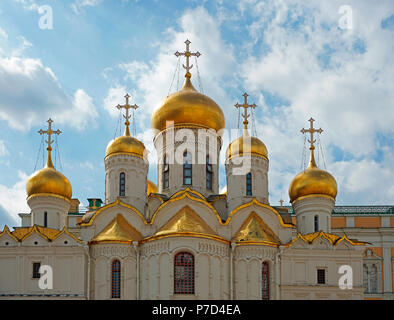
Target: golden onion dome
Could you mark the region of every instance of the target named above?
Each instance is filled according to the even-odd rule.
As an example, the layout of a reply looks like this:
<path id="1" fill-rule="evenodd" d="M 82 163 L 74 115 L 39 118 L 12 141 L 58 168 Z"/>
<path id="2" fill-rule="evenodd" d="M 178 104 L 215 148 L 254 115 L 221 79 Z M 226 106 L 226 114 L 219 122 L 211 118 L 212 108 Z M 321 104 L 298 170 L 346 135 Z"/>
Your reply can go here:
<path id="1" fill-rule="evenodd" d="M 247 129 L 245 128 L 242 136 L 231 142 L 226 151 L 226 159 L 229 159 L 235 156 L 243 156 L 244 154 L 248 154 L 262 157 L 268 160 L 268 153 L 267 149 L 265 145 L 261 140 L 256 137 L 250 136 Z"/>
<path id="2" fill-rule="evenodd" d="M 72 188 L 70 183 L 68 179 L 61 173 L 55 169 L 52 162 L 51 157 L 50 149 L 48 153 L 48 157 L 46 166 L 42 169 L 32 174 L 29 178 L 26 185 L 26 190 L 28 197 L 35 195 L 44 194 L 52 194 L 60 196 L 70 200 L 72 196 Z"/>
<path id="3" fill-rule="evenodd" d="M 297 175 L 290 184 L 289 191 L 290 202 L 294 201 L 301 197 L 311 195 L 323 195 L 331 197 L 335 200 L 337 193 L 337 184 L 335 178 L 329 173 L 325 171 L 318 168 L 315 161 L 314 154 L 314 148 L 312 145 L 311 152 L 310 161 L 308 167 L 302 172 Z"/>
<path id="4" fill-rule="evenodd" d="M 148 197 L 151 193 L 157 193 L 158 189 L 156 184 L 153 182 L 149 180 L 147 180 L 147 193 Z"/>
<path id="5" fill-rule="evenodd" d="M 105 156 L 107 157 L 111 155 L 120 154 L 124 153 L 133 154 L 140 157 L 144 157 L 145 149 L 145 147 L 143 143 L 137 139 L 129 135 L 123 135 L 125 136 L 121 136 L 114 139 L 109 142 L 107 147 Z"/>
<path id="6" fill-rule="evenodd" d="M 186 74 L 186 79 L 184 84 L 180 91 L 170 95 L 162 101 L 161 105 L 153 112 L 151 119 L 151 127 L 160 131 L 166 129 L 166 121 L 173 121 L 173 125 L 175 127 L 184 125 L 195 126 L 203 128 L 211 128 L 217 131 L 225 127 L 225 120 L 224 115 L 221 109 L 212 99 L 196 90 L 193 86 L 190 79 L 190 74 Z"/>

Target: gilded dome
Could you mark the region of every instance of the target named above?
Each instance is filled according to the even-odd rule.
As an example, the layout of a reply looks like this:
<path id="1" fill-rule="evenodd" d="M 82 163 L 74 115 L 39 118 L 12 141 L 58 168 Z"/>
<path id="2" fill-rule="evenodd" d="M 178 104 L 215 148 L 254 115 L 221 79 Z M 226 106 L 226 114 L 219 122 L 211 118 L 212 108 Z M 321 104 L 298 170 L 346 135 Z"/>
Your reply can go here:
<path id="1" fill-rule="evenodd" d="M 122 153 L 127 153 L 136 155 L 142 157 L 144 157 L 145 152 L 145 148 L 144 144 L 137 139 L 129 135 L 124 134 L 126 135 L 122 136 L 121 136 L 114 139 L 109 142 L 107 147 L 105 156 L 107 157 L 111 155 Z"/>
<path id="2" fill-rule="evenodd" d="M 318 168 L 315 162 L 313 149 L 311 149 L 311 157 L 310 162 L 307 168 L 296 176 L 291 183 L 289 189 L 289 193 L 290 201 L 292 202 L 303 196 L 306 196 L 314 194 L 317 195 L 323 195 L 328 196 L 335 199 L 337 192 L 337 184 L 335 178 L 329 173 L 325 171 Z"/>
<path id="3" fill-rule="evenodd" d="M 185 82 L 181 90 L 175 93 L 170 95 L 162 101 L 161 105 L 153 112 L 151 119 L 151 127 L 160 131 L 164 130 L 166 127 L 166 121 L 174 121 L 174 126 L 187 125 L 192 125 L 204 128 L 211 128 L 217 131 L 225 127 L 225 120 L 224 115 L 221 109 L 212 99 L 196 90 L 193 86 L 190 80 L 190 76 L 187 75 Z"/>
<path id="4" fill-rule="evenodd" d="M 156 184 L 153 182 L 149 180 L 147 180 L 147 194 L 149 197 L 149 194 L 153 193 L 157 193 L 158 189 Z"/>
<path id="5" fill-rule="evenodd" d="M 255 137 L 250 136 L 247 129 L 244 129 L 242 136 L 231 142 L 226 151 L 226 159 L 229 159 L 235 156 L 242 156 L 244 153 L 247 154 L 255 155 L 263 157 L 268 160 L 268 152 L 266 147 L 264 143 L 259 139 Z"/>
<path id="6" fill-rule="evenodd" d="M 68 179 L 61 173 L 54 168 L 49 154 L 49 158 L 46 167 L 32 174 L 29 178 L 26 185 L 26 190 L 28 197 L 39 194 L 53 194 L 61 196 L 70 200 L 72 196 L 72 188 L 70 183 Z"/>

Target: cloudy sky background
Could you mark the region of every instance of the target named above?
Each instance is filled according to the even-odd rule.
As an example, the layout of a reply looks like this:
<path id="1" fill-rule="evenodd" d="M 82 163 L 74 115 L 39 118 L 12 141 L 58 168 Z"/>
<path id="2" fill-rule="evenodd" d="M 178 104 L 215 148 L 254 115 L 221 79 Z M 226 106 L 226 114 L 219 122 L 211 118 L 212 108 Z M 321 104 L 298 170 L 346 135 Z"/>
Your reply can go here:
<path id="1" fill-rule="evenodd" d="M 225 114 L 227 129 L 237 129 L 237 112 L 232 105 L 243 100 L 242 94 L 247 90 L 250 102 L 259 105 L 255 111 L 258 136 L 267 145 L 270 160 L 269 187 L 271 205 L 277 205 L 281 197 L 288 203 L 288 187 L 292 179 L 301 170 L 304 139 L 298 130 L 309 125 L 307 120 L 313 116 L 316 126 L 324 129 L 321 139 L 327 169 L 338 181 L 337 205 L 367 205 L 394 204 L 394 4 L 393 0 L 315 1 L 297 0 L 279 1 L 214 1 L 54 0 L 6 0 L 0 2 L 0 225 L 20 226 L 19 212 L 29 212 L 26 202 L 25 183 L 31 173 L 42 167 L 41 138 L 37 131 L 46 127 L 46 120 L 50 117 L 55 121 L 53 125 L 64 132 L 58 139 L 61 163 L 57 158 L 56 166 L 72 181 L 73 193 L 85 206 L 89 197 L 104 197 L 104 155 L 107 144 L 116 135 L 119 113 L 114 106 L 124 102 L 124 94 L 128 92 L 140 107 L 136 113 L 137 135 L 151 152 L 149 178 L 156 182 L 156 162 L 150 129 L 150 114 L 168 93 L 177 63 L 176 50 L 183 51 L 186 38 L 192 40 L 191 49 L 203 53 L 198 62 L 203 91 L 221 106 Z M 53 12 L 53 30 L 42 30 L 39 25 L 42 5 L 49 5 Z M 340 11 L 342 5 L 350 5 L 353 29 L 346 29 L 345 13 Z M 223 165 L 220 174 L 221 189 L 226 184 Z M 198 78 L 194 66 L 192 80 L 198 89 Z M 175 76 L 172 93 L 178 85 Z M 225 136 L 224 153 L 229 137 Z M 320 167 L 326 168 L 320 156 Z"/>

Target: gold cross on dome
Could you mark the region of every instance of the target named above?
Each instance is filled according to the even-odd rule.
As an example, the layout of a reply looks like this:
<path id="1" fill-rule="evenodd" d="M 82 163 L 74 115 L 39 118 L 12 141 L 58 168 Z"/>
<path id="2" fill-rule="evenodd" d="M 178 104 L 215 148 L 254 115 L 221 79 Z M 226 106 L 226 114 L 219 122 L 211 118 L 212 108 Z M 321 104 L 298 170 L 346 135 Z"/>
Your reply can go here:
<path id="1" fill-rule="evenodd" d="M 129 120 L 131 116 L 129 113 L 129 109 L 133 109 L 135 110 L 140 107 L 139 106 L 135 104 L 134 105 L 130 105 L 129 102 L 130 95 L 128 93 L 124 96 L 126 100 L 126 101 L 125 105 L 119 105 L 119 104 L 116 106 L 119 110 L 123 108 L 126 111 L 124 116 L 123 114 L 123 116 L 125 119 L 126 120 L 125 123 L 126 126 L 125 133 L 126 136 L 130 136 L 129 126 L 130 124 Z"/>
<path id="2" fill-rule="evenodd" d="M 250 106 L 247 102 L 248 93 L 247 95 L 246 91 L 243 95 L 244 97 L 244 104 L 240 105 L 242 104 L 236 103 L 235 106 L 238 109 L 242 107 L 244 108 L 244 114 L 242 114 L 242 116 L 244 119 L 243 123 L 244 125 L 244 129 L 247 129 L 248 121 L 248 117 L 249 119 L 250 114 L 248 114 L 247 109 L 249 108 L 253 108 L 253 109 L 257 107 L 256 104 L 251 104 Z"/>
<path id="3" fill-rule="evenodd" d="M 185 42 L 186 46 L 186 51 L 184 52 L 175 51 L 175 56 L 179 57 L 180 56 L 185 56 L 186 58 L 186 67 L 183 63 L 182 65 L 185 70 L 186 70 L 186 74 L 185 76 L 190 78 L 191 77 L 190 70 L 193 66 L 192 63 L 190 66 L 189 62 L 189 58 L 192 56 L 196 56 L 197 58 L 202 54 L 198 52 L 199 51 L 193 53 L 189 51 L 189 46 L 191 42 L 187 39 Z"/>
<path id="4" fill-rule="evenodd" d="M 47 167 L 52 167 L 53 169 L 53 165 L 51 157 L 52 146 L 51 146 L 54 141 L 50 137 L 54 134 L 58 135 L 61 133 L 62 133 L 59 129 L 55 131 L 52 128 L 52 126 L 53 120 L 49 118 L 48 123 L 48 129 L 45 131 L 41 129 L 38 132 L 40 135 L 47 134 L 48 138 L 49 139 L 44 141 L 47 143 L 48 158 L 47 156 Z"/>
<path id="5" fill-rule="evenodd" d="M 306 133 L 310 133 L 310 139 L 308 139 L 308 141 L 311 145 L 310 146 L 310 150 L 313 150 L 314 148 L 314 144 L 316 141 L 313 136 L 313 134 L 317 132 L 318 133 L 322 133 L 323 131 L 321 128 L 317 129 L 316 130 L 313 126 L 313 122 L 315 121 L 312 117 L 308 120 L 310 123 L 310 127 L 311 128 L 307 129 L 302 128 L 300 132 L 304 134 Z"/>
<path id="6" fill-rule="evenodd" d="M 51 138 L 52 133 L 53 134 L 57 134 L 58 136 L 61 132 L 62 133 L 59 129 L 55 131 L 52 130 L 52 125 L 53 121 L 54 120 L 50 119 L 46 122 L 48 122 L 48 129 L 45 131 L 41 129 L 37 132 L 41 134 L 39 135 L 47 134 L 49 139 L 44 141 L 47 143 L 47 150 L 50 151 L 52 150 L 51 144 L 54 142 Z"/>

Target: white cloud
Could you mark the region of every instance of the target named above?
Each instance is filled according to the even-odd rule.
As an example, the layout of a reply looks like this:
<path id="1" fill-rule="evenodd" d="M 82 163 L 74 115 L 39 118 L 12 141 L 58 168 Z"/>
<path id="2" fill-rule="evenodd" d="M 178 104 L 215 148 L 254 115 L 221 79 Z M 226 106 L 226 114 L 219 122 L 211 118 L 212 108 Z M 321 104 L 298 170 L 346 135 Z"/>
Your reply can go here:
<path id="1" fill-rule="evenodd" d="M 101 3 L 103 1 L 101 0 L 76 0 L 75 2 L 71 4 L 71 7 L 76 14 L 80 14 L 81 13 L 81 9 L 85 7 L 92 7 L 97 5 Z"/>
<path id="2" fill-rule="evenodd" d="M 338 29 L 338 8 L 342 3 L 335 1 L 306 3 L 296 0 L 286 2 L 276 1 L 268 2 L 242 1 L 240 5 L 243 11 L 255 17 L 247 28 L 259 54 L 252 53 L 240 66 L 240 75 L 252 96 L 259 96 L 263 90 L 287 102 L 282 106 L 267 108 L 263 105 L 263 115 L 258 121 L 262 139 L 267 145 L 270 155 L 270 200 L 279 199 L 279 190 L 287 191 L 290 181 L 300 169 L 302 137 L 294 138 L 301 128 L 310 125 L 307 121 L 311 116 L 316 120 L 316 125 L 325 129 L 323 136 L 325 149 L 331 151 L 336 147 L 351 155 L 355 160 L 335 162 L 334 154 L 326 153 L 329 171 L 337 178 L 340 192 L 338 202 L 374 203 L 378 199 L 382 202 L 393 202 L 384 182 L 394 168 L 386 156 L 381 164 L 374 161 L 378 148 L 376 134 L 389 135 L 394 134 L 394 94 L 391 87 L 394 79 L 393 32 L 381 30 L 381 20 L 394 10 L 393 2 L 383 1 L 378 4 L 362 1 L 349 1 L 353 11 L 355 25 L 351 32 Z M 365 51 L 355 47 L 356 42 L 365 46 Z"/>
<path id="3" fill-rule="evenodd" d="M 124 104 L 125 98 L 123 97 L 127 94 L 127 90 L 125 86 L 118 85 L 110 88 L 106 97 L 105 97 L 103 105 L 105 110 L 113 117 L 119 117 L 119 110 L 115 107 L 119 104 Z"/>
<path id="4" fill-rule="evenodd" d="M 26 201 L 26 183 L 28 179 L 28 175 L 24 172 L 18 171 L 18 176 L 19 180 L 11 187 L 8 187 L 0 184 L 0 205 L 11 219 L 18 225 L 20 225 L 20 218 L 17 213 L 26 213 L 31 212 L 29 208 Z"/>
<path id="5" fill-rule="evenodd" d="M 7 121 L 11 127 L 20 130 L 29 130 L 32 125 L 41 124 L 50 117 L 60 124 L 69 125 L 79 130 L 83 130 L 89 123 L 93 123 L 97 116 L 97 113 L 91 97 L 87 95 L 84 90 L 79 89 L 75 92 L 73 97 L 68 96 L 61 87 L 56 77 L 50 68 L 44 66 L 40 60 L 27 58 L 13 57 L 8 58 L 0 58 L 0 95 L 2 98 L 0 102 L 0 118 Z"/>
<path id="6" fill-rule="evenodd" d="M 8 149 L 7 149 L 4 141 L 2 140 L 0 140 L 0 157 L 7 156 L 9 154 Z"/>

